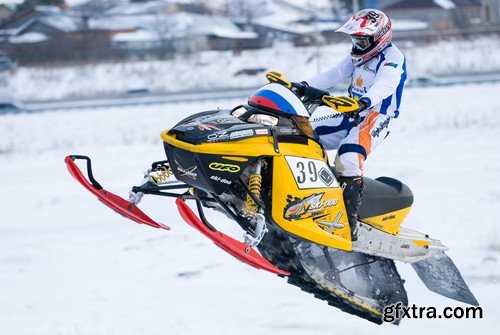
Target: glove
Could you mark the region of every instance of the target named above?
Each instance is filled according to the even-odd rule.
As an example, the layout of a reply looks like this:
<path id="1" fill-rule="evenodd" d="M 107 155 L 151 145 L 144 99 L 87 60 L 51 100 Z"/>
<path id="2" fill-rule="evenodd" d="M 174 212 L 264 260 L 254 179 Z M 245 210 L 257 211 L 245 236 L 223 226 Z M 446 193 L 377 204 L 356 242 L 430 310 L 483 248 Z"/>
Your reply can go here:
<path id="1" fill-rule="evenodd" d="M 298 83 L 292 83 L 292 91 L 297 94 L 301 96 L 304 96 L 309 85 L 307 82 L 303 81 L 302 81 Z"/>
<path id="2" fill-rule="evenodd" d="M 358 104 L 359 108 L 355 111 L 347 113 L 346 113 L 349 118 L 353 120 L 354 121 L 350 121 L 356 126 L 361 123 L 361 118 L 359 114 L 365 110 L 369 107 L 370 102 L 368 98 L 362 98 L 358 100 Z"/>

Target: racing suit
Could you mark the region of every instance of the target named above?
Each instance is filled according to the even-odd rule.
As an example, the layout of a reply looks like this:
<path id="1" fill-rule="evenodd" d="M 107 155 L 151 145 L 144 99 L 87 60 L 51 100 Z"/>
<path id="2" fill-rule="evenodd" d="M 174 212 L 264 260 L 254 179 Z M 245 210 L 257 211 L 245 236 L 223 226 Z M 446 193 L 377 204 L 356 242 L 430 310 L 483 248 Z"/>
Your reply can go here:
<path id="1" fill-rule="evenodd" d="M 306 81 L 310 86 L 325 90 L 350 79 L 349 93 L 350 97 L 358 99 L 364 98 L 367 103 L 367 108 L 360 113 L 361 121 L 358 125 L 352 123 L 347 115 L 337 113 L 318 118 L 312 117 L 310 121 L 322 144 L 328 150 L 338 149 L 335 161 L 336 168 L 340 175 L 346 177 L 362 176 L 364 162 L 373 149 L 381 143 L 389 134 L 389 124 L 391 120 L 398 117 L 404 85 L 407 77 L 405 55 L 393 44 L 389 44 L 389 46 L 376 56 L 360 66 L 354 66 L 349 55 L 332 68 Z"/>

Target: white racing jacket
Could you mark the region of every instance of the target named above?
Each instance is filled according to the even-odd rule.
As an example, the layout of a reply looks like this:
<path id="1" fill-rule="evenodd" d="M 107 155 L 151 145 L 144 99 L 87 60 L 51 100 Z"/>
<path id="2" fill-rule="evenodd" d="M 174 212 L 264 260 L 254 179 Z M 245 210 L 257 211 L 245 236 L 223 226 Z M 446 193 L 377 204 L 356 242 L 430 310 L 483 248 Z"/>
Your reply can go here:
<path id="1" fill-rule="evenodd" d="M 368 111 L 376 111 L 394 118 L 398 117 L 403 89 L 407 77 L 406 68 L 406 59 L 402 52 L 391 43 L 387 48 L 382 51 L 379 55 L 371 59 L 361 66 L 355 67 L 353 64 L 350 56 L 345 58 L 335 66 L 327 71 L 305 81 L 311 86 L 325 90 L 330 88 L 349 79 L 351 80 L 349 88 L 349 95 L 354 98 L 367 98 L 369 102 Z M 361 113 L 362 117 L 367 113 Z"/>

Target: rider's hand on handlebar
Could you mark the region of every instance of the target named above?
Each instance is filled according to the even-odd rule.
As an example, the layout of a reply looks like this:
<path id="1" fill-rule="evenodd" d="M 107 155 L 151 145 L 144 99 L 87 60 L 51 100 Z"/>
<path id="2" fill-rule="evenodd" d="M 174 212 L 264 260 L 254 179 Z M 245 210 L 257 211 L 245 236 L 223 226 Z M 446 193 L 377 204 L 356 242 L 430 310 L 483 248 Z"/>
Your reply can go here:
<path id="1" fill-rule="evenodd" d="M 365 98 L 362 98 L 358 100 L 358 102 L 359 108 L 355 111 L 347 113 L 345 114 L 351 119 L 352 119 L 355 126 L 359 125 L 361 122 L 361 118 L 359 114 L 365 110 L 369 107 L 369 100 Z"/>
<path id="2" fill-rule="evenodd" d="M 308 87 L 309 87 L 308 83 L 304 81 L 302 81 L 298 83 L 291 83 L 292 85 L 292 91 L 297 94 L 301 96 L 304 96 Z"/>

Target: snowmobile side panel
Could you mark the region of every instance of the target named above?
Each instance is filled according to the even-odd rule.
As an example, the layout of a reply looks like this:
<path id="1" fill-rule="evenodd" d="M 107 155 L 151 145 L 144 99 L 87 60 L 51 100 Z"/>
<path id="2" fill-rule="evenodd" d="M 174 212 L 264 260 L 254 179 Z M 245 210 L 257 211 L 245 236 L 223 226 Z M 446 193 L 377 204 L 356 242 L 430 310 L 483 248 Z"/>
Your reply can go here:
<path id="1" fill-rule="evenodd" d="M 81 157 L 79 156 L 66 156 L 65 162 L 70 173 L 77 181 L 100 200 L 104 204 L 112 209 L 119 214 L 136 222 L 141 224 L 145 224 L 160 229 L 170 230 L 170 227 L 156 222 L 139 209 L 136 205 L 104 189 L 91 177 L 92 183 L 87 180 L 74 161 L 75 157 Z"/>
<path id="2" fill-rule="evenodd" d="M 401 228 L 401 224 L 410 212 L 411 207 L 407 207 L 402 209 L 391 212 L 385 213 L 381 215 L 370 217 L 360 218 L 359 220 L 362 222 L 369 224 L 369 225 L 382 231 L 397 236 L 399 233 Z"/>
<path id="3" fill-rule="evenodd" d="M 317 144 L 302 145 L 293 143 L 280 143 L 280 150 L 287 155 L 273 157 L 272 202 L 272 219 L 278 226 L 287 232 L 319 244 L 333 248 L 352 251 L 351 235 L 341 189 L 325 158 L 321 154 L 321 147 Z M 308 152 L 304 153 L 302 148 L 310 148 Z"/>
<path id="4" fill-rule="evenodd" d="M 259 269 L 265 270 L 272 273 L 284 276 L 290 275 L 289 272 L 279 269 L 269 262 L 252 248 L 248 247 L 247 245 L 232 238 L 216 230 L 214 231 L 210 229 L 204 224 L 181 198 L 177 198 L 176 202 L 179 212 L 184 220 L 191 226 L 199 231 L 222 249 L 241 261 Z"/>
<path id="5" fill-rule="evenodd" d="M 451 259 L 443 250 L 432 254 L 432 256 L 426 259 L 411 264 L 428 289 L 436 293 L 452 299 L 472 305 L 478 306 L 479 304 L 462 277 L 459 271 Z"/>

